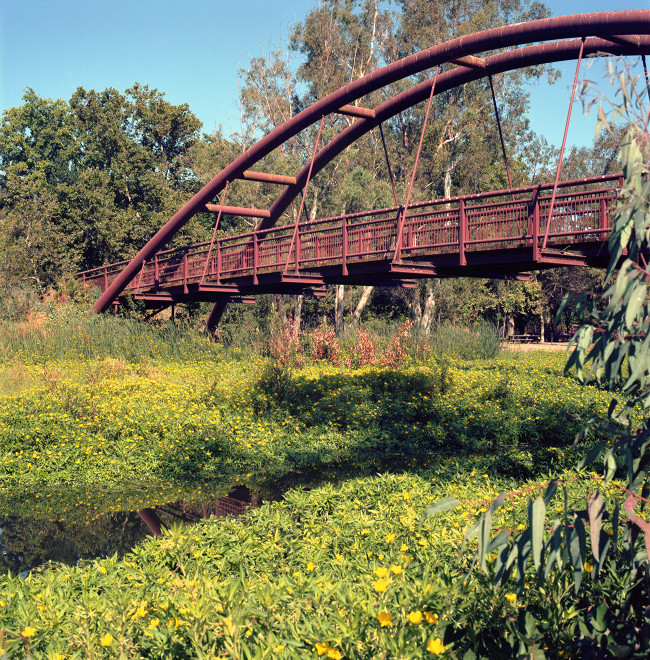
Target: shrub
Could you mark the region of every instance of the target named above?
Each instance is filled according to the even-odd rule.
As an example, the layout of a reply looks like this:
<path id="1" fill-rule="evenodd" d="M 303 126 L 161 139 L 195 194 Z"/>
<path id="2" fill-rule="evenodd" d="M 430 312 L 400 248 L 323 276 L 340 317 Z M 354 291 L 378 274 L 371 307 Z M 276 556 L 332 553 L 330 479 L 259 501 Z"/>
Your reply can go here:
<path id="1" fill-rule="evenodd" d="M 312 361 L 316 362 L 321 361 L 326 361 L 338 366 L 341 361 L 341 351 L 338 339 L 333 328 L 323 325 L 311 332 L 308 338 L 310 347 L 310 354 Z"/>

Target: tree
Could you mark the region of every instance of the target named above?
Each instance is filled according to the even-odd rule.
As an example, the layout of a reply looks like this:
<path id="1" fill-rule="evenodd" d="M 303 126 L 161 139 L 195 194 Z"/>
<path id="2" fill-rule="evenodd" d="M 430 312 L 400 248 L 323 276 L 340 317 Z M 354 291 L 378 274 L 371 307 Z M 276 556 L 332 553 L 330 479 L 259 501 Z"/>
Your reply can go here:
<path id="1" fill-rule="evenodd" d="M 40 99 L 31 88 L 25 92 L 23 105 L 4 111 L 0 128 L 0 242 L 3 246 L 3 278 L 5 287 L 20 280 L 34 282 L 40 293 L 64 274 L 127 258 L 140 248 L 196 187 L 197 182 L 189 166 L 188 153 L 198 139 L 200 123 L 186 105 L 172 105 L 157 91 L 137 83 L 123 94 L 111 88 L 100 92 L 78 88 L 69 102 Z M 186 226 L 175 242 L 193 242 L 206 238 L 206 229 L 197 221 Z"/>

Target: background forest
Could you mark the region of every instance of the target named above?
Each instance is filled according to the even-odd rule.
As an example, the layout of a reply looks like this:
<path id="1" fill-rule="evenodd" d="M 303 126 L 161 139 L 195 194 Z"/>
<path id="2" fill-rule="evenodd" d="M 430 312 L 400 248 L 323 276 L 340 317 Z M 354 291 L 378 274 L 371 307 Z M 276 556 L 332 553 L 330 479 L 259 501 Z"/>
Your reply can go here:
<path id="1" fill-rule="evenodd" d="M 0 127 L 0 312 L 4 317 L 24 318 L 48 291 L 65 291 L 73 273 L 132 257 L 170 216 L 225 165 L 265 134 L 311 103 L 348 82 L 432 44 L 499 25 L 549 16 L 544 4 L 522 0 L 431 2 L 423 0 L 324 0 L 291 29 L 287 42 L 254 59 L 240 74 L 241 124 L 239 134 L 201 133 L 202 126 L 187 104 L 172 105 L 162 92 L 139 82 L 122 92 L 112 88 L 98 91 L 79 87 L 69 100 L 41 98 L 35 90 L 27 89 L 21 106 L 4 111 Z M 485 280 L 426 281 L 413 290 L 336 287 L 325 300 L 284 300 L 280 297 L 261 301 L 250 322 L 274 309 L 314 327 L 329 317 L 342 332 L 344 314 L 357 323 L 362 314 L 400 320 L 410 317 L 426 332 L 434 321 L 469 325 L 478 321 L 541 326 L 553 318 L 566 292 L 600 288 L 601 274 L 583 269 L 542 272 L 526 283 Z M 414 184 L 413 199 L 430 199 L 508 187 L 489 83 L 484 80 L 436 96 Z M 395 200 L 379 134 L 375 132 L 351 146 L 310 184 L 304 212 L 312 218 L 394 205 Z M 513 186 L 552 180 L 559 150 L 533 131 L 527 118 L 530 86 L 543 76 L 552 82 L 558 73 L 546 66 L 495 77 L 494 85 Z M 383 128 L 398 201 L 404 198 L 409 184 L 425 108 L 418 105 L 398 115 Z M 591 148 L 574 148 L 565 156 L 562 177 L 572 178 L 616 172 L 619 131 L 601 136 Z M 268 159 L 269 172 L 294 173 L 309 159 L 316 136 L 310 128 Z M 262 207 L 272 190 L 235 181 L 229 190 L 229 204 Z M 207 214 L 197 216 L 173 239 L 176 246 L 210 239 L 213 219 Z M 250 229 L 249 219 L 231 217 L 221 223 L 218 236 Z M 402 81 L 364 101 L 371 107 L 399 90 Z M 286 223 L 295 221 L 297 207 L 289 210 Z M 241 312 L 232 310 L 229 319 L 241 318 Z M 336 122 L 351 122 L 353 118 L 341 116 Z M 202 312 L 199 307 L 187 311 L 190 315 Z"/>

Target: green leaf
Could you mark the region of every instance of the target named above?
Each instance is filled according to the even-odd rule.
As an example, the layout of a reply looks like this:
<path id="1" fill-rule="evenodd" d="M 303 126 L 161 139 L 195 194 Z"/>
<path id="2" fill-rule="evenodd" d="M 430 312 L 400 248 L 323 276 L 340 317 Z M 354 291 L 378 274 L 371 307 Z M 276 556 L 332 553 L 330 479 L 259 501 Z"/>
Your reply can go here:
<path id="1" fill-rule="evenodd" d="M 584 469 L 590 465 L 598 458 L 601 453 L 603 449 L 603 444 L 599 443 L 591 448 L 587 454 L 578 464 L 577 468 L 580 470 Z"/>
<path id="2" fill-rule="evenodd" d="M 604 459 L 605 475 L 605 484 L 608 484 L 614 476 L 617 469 L 617 465 L 615 457 L 612 450 L 609 450 L 606 454 Z"/>
<path id="3" fill-rule="evenodd" d="M 558 479 L 553 479 L 549 484 L 547 488 L 543 497 L 544 504 L 547 506 L 557 491 L 559 483 Z"/>
<path id="4" fill-rule="evenodd" d="M 589 522 L 589 530 L 591 542 L 592 553 L 597 563 L 600 563 L 600 533 L 602 526 L 603 516 L 605 512 L 605 502 L 600 492 L 596 492 L 589 497 L 588 501 L 587 510 Z"/>
<path id="5" fill-rule="evenodd" d="M 562 537 L 563 527 L 558 520 L 554 521 L 554 522 L 552 535 L 548 542 L 549 551 L 544 569 L 544 579 L 547 579 L 554 565 L 560 561 L 560 556 L 562 549 Z"/>
<path id="6" fill-rule="evenodd" d="M 536 570 L 539 571 L 541 563 L 542 553 L 544 542 L 544 530 L 546 507 L 543 498 L 539 497 L 529 508 L 529 523 L 531 528 L 533 561 Z"/>
<path id="7" fill-rule="evenodd" d="M 527 560 L 531 550 L 530 529 L 526 529 L 519 537 L 517 540 L 517 551 L 516 555 L 517 563 L 517 591 L 522 594 L 525 583 L 525 572 Z"/>
<path id="8" fill-rule="evenodd" d="M 492 518 L 491 509 L 481 516 L 480 522 L 478 542 L 478 561 L 484 571 L 487 572 L 486 558 L 488 553 L 487 548 L 489 543 L 490 537 Z"/>
<path id="9" fill-rule="evenodd" d="M 633 330 L 635 321 L 644 304 L 646 296 L 646 287 L 642 284 L 638 284 L 627 303 L 625 311 L 625 325 L 631 330 Z"/>
<path id="10" fill-rule="evenodd" d="M 580 586 L 584 569 L 584 565 L 586 560 L 586 537 L 584 525 L 580 517 L 574 513 L 574 524 L 571 536 L 570 546 L 572 563 L 574 572 L 574 583 L 575 593 L 578 593 Z"/>
<path id="11" fill-rule="evenodd" d="M 446 497 L 438 502 L 431 505 L 424 510 L 421 521 L 432 515 L 448 511 L 458 506 L 461 502 L 456 498 Z"/>
<path id="12" fill-rule="evenodd" d="M 492 539 L 491 539 L 486 548 L 486 551 L 488 554 L 497 550 L 498 548 L 507 544 L 510 537 L 510 533 L 508 531 L 502 530 Z"/>

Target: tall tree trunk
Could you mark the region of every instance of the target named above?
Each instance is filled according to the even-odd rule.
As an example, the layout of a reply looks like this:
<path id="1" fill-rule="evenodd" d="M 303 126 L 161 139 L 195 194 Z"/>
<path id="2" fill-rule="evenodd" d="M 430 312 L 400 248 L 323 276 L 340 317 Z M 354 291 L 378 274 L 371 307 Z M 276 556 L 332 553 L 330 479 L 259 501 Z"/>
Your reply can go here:
<path id="1" fill-rule="evenodd" d="M 543 308 L 540 312 L 540 343 L 545 343 L 545 321 L 544 312 Z"/>
<path id="2" fill-rule="evenodd" d="M 335 332 L 338 337 L 341 337 L 344 331 L 344 304 L 343 306 L 344 299 L 345 285 L 336 285 L 335 296 L 334 316 L 335 318 Z"/>
<path id="3" fill-rule="evenodd" d="M 361 297 L 353 313 L 352 318 L 352 322 L 354 325 L 358 325 L 360 320 L 361 315 L 371 295 L 374 288 L 373 286 L 364 286 Z"/>
<path id="4" fill-rule="evenodd" d="M 301 294 L 296 297 L 294 307 L 294 325 L 293 330 L 296 337 L 300 333 L 301 323 L 301 314 L 304 297 L 305 295 Z"/>
<path id="5" fill-rule="evenodd" d="M 287 322 L 286 311 L 284 303 L 284 297 L 280 294 L 275 294 L 274 299 L 274 304 L 276 312 L 282 328 L 285 329 L 287 326 Z"/>
<path id="6" fill-rule="evenodd" d="M 420 328 L 425 335 L 429 335 L 435 309 L 435 298 L 434 283 L 430 280 L 426 280 L 425 286 L 426 294 L 425 302 L 420 321 Z"/>
<path id="7" fill-rule="evenodd" d="M 413 290 L 413 294 L 411 298 L 411 302 L 407 302 L 409 307 L 412 321 L 419 327 L 421 325 L 422 311 L 422 306 L 420 300 L 420 290 L 418 286 Z"/>

